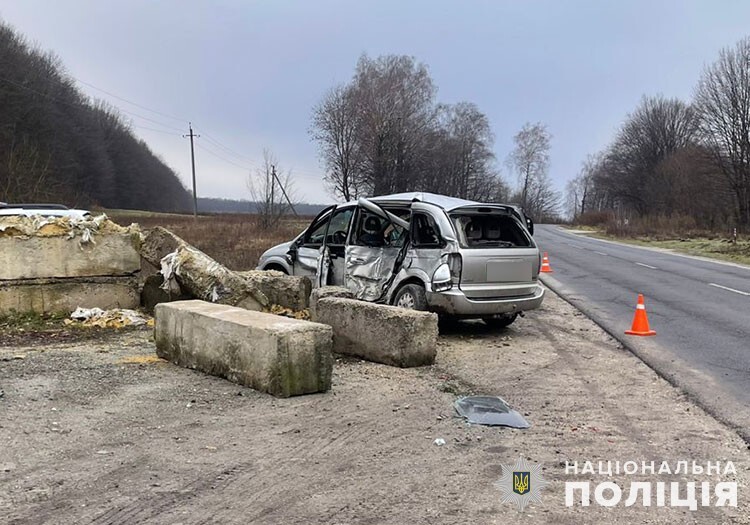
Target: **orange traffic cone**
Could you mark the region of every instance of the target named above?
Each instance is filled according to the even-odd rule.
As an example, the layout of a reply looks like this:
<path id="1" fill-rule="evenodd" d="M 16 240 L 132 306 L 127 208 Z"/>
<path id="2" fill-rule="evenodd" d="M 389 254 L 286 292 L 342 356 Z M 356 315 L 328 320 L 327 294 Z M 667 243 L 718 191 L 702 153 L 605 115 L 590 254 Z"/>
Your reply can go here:
<path id="1" fill-rule="evenodd" d="M 646 336 L 651 336 L 656 335 L 655 331 L 650 329 L 649 327 L 643 294 L 638 294 L 638 301 L 631 329 L 624 332 L 629 335 Z"/>
<path id="2" fill-rule="evenodd" d="M 543 252 L 542 264 L 540 269 L 540 273 L 552 273 L 553 271 L 550 266 L 548 257 L 547 252 Z"/>

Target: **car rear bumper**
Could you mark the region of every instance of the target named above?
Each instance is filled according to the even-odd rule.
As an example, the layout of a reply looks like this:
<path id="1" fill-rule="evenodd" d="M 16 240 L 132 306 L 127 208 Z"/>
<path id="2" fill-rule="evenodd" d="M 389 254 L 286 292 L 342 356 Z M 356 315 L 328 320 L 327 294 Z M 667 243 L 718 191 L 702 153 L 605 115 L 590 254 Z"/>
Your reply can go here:
<path id="1" fill-rule="evenodd" d="M 523 296 L 495 298 L 469 299 L 461 290 L 456 288 L 443 292 L 427 292 L 427 301 L 431 310 L 437 313 L 466 318 L 472 318 L 520 312 L 537 308 L 542 304 L 545 290 L 541 285 L 536 285 L 532 293 Z"/>

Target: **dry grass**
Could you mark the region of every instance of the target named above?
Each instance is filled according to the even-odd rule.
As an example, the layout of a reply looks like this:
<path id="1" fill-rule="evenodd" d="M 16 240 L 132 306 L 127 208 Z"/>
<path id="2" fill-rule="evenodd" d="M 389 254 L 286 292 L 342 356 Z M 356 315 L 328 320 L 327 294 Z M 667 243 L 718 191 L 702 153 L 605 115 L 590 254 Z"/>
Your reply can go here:
<path id="1" fill-rule="evenodd" d="M 700 226 L 693 217 L 682 215 L 653 215 L 626 220 L 617 218 L 613 212 L 588 212 L 578 218 L 573 227 L 577 229 L 591 230 L 593 235 L 601 238 L 618 240 L 626 243 L 670 249 L 691 255 L 697 255 L 746 264 L 750 264 L 750 242 L 745 235 L 740 235 L 736 243 L 732 242 L 730 229 L 725 227 L 723 231 L 711 230 Z"/>
<path id="2" fill-rule="evenodd" d="M 160 226 L 168 229 L 188 242 L 231 269 L 240 271 L 255 269 L 259 256 L 266 250 L 275 245 L 292 239 L 308 225 L 312 218 L 284 218 L 274 229 L 266 229 L 260 226 L 259 218 L 251 214 L 223 214 L 201 215 L 195 220 L 191 215 L 159 214 L 148 212 L 109 210 L 107 214 L 111 219 L 120 224 L 126 225 L 135 221 L 144 229 Z"/>

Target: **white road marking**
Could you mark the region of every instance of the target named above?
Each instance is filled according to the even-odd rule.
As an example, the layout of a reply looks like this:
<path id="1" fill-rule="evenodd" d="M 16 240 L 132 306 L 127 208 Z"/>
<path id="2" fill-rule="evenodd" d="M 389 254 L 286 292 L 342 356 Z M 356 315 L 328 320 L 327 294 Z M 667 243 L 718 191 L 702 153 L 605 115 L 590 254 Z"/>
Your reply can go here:
<path id="1" fill-rule="evenodd" d="M 635 264 L 641 266 L 651 269 L 655 270 L 659 269 L 657 267 L 642 263 L 638 262 L 635 262 Z"/>
<path id="2" fill-rule="evenodd" d="M 710 287 L 711 286 L 725 290 L 739 294 L 746 296 L 750 296 L 750 293 L 723 286 L 718 284 L 712 283 L 708 283 Z"/>
<path id="3" fill-rule="evenodd" d="M 608 256 L 608 254 L 603 252 L 595 251 L 595 253 L 596 253 L 603 256 Z"/>

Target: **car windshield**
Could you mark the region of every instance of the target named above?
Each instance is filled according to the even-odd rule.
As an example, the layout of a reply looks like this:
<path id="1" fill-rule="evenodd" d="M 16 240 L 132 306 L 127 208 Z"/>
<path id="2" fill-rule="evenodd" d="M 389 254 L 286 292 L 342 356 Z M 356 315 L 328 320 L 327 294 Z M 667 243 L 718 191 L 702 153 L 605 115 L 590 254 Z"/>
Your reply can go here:
<path id="1" fill-rule="evenodd" d="M 513 216 L 502 214 L 474 213 L 456 213 L 451 215 L 458 237 L 460 245 L 465 248 L 500 247 L 532 247 L 531 241 L 523 227 Z"/>

